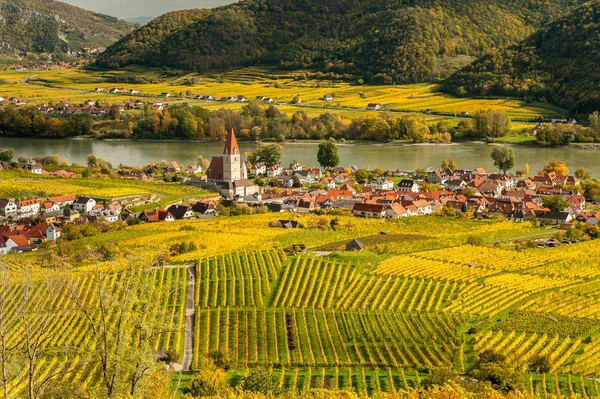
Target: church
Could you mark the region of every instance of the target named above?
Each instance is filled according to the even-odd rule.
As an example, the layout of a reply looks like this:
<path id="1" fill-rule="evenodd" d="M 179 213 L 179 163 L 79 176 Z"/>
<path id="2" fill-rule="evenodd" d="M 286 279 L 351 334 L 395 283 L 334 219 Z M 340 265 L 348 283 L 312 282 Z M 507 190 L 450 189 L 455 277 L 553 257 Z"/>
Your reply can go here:
<path id="1" fill-rule="evenodd" d="M 233 128 L 227 136 L 225 147 L 222 156 L 214 156 L 211 161 L 207 174 L 207 178 L 210 183 L 213 183 L 219 187 L 221 195 L 228 198 L 242 198 L 256 194 L 259 188 L 247 179 L 247 169 L 242 159 Z"/>

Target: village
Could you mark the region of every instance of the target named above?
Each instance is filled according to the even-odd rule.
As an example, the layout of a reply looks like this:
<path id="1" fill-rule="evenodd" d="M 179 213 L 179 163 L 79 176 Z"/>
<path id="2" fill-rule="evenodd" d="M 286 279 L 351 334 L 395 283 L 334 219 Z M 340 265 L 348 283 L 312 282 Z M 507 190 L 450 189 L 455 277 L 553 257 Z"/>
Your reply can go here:
<path id="1" fill-rule="evenodd" d="M 264 163 L 248 164 L 242 159 L 234 132 L 228 134 L 222 157 L 214 155 L 206 171 L 202 165 L 189 165 L 185 168 L 175 161 L 162 165 L 152 164 L 140 169 L 119 170 L 121 179 L 149 180 L 160 167 L 166 173 L 179 173 L 181 184 L 197 186 L 216 193 L 214 198 L 192 202 L 180 201 L 167 207 L 133 212 L 129 203 L 69 194 L 47 198 L 0 198 L 0 254 L 36 250 L 36 245 L 59 240 L 65 225 L 96 223 L 145 223 L 168 222 L 183 219 L 215 217 L 233 206 L 242 214 L 261 212 L 273 212 L 290 214 L 329 213 L 350 214 L 362 218 L 395 219 L 414 216 L 439 215 L 468 215 L 472 217 L 500 217 L 517 222 L 532 221 L 546 225 L 554 225 L 568 231 L 576 221 L 588 226 L 597 226 L 600 221 L 600 212 L 588 208 L 585 197 L 576 190 L 581 181 L 575 176 L 561 176 L 554 172 L 541 173 L 530 177 L 519 177 L 487 171 L 482 168 L 469 170 L 447 167 L 422 171 L 390 171 L 335 167 L 327 169 L 302 167 L 298 162 L 288 166 L 276 165 L 266 167 Z M 75 172 L 66 169 L 47 171 L 38 163 L 31 161 L 18 167 L 33 174 L 65 179 L 75 179 L 79 177 Z M 268 182 L 260 187 L 251 179 L 264 179 Z M 282 227 L 294 225 L 283 222 Z M 291 220 L 291 215 L 286 215 L 284 219 Z M 4 169 L 11 167 L 5 163 Z"/>

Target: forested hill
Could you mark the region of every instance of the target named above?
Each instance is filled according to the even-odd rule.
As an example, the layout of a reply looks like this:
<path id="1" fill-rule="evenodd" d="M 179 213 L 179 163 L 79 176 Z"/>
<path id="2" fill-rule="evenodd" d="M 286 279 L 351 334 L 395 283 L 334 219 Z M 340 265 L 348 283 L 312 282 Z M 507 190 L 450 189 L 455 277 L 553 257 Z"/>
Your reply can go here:
<path id="1" fill-rule="evenodd" d="M 449 78 L 444 85 L 445 90 L 459 95 L 490 94 L 516 96 L 549 101 L 568 109 L 575 113 L 584 114 L 600 109 L 600 1 L 596 0 L 585 4 L 566 16 L 552 23 L 535 33 L 520 44 L 483 57 Z"/>
<path id="2" fill-rule="evenodd" d="M 89 47 L 107 46 L 115 42 L 132 30 L 131 25 L 116 18 L 89 11 L 57 1 L 49 0 L 0 0 L 0 53 L 29 52 L 64 52 Z"/>
<path id="3" fill-rule="evenodd" d="M 97 60 L 100 67 L 115 68 L 131 64 L 173 67 L 201 71 L 209 71 L 258 63 L 272 64 L 292 69 L 310 67 L 326 72 L 362 76 L 373 83 L 401 83 L 427 80 L 440 72 L 440 65 L 457 64 L 461 66 L 490 49 L 514 44 L 528 36 L 543 24 L 564 14 L 584 0 L 244 0 L 239 3 L 210 10 L 196 10 L 166 14 L 127 36 L 110 48 Z"/>

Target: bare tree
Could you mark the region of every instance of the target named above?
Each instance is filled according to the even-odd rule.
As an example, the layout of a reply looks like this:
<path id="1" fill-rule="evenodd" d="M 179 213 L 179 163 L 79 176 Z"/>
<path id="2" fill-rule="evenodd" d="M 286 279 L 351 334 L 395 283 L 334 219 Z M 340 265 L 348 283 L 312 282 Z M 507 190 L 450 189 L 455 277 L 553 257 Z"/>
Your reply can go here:
<path id="1" fill-rule="evenodd" d="M 9 382 L 18 375 L 16 363 L 18 353 L 17 350 L 19 344 L 19 340 L 10 341 L 11 335 L 15 333 L 18 327 L 19 320 L 14 311 L 16 307 L 16 296 L 17 298 L 16 285 L 12 284 L 10 271 L 4 262 L 0 261 L 0 359 L 1 377 L 3 392 L 3 398 L 8 399 L 12 398 L 12 393 L 9 388 Z"/>
<path id="2" fill-rule="evenodd" d="M 55 355 L 62 358 L 58 366 L 42 376 L 38 366 L 54 337 L 62 331 L 60 328 L 54 328 L 55 323 L 68 309 L 63 300 L 66 286 L 64 276 L 52 271 L 45 271 L 42 281 L 36 281 L 32 279 L 31 269 L 22 285 L 22 291 L 20 299 L 19 313 L 22 335 L 22 349 L 27 365 L 28 395 L 29 399 L 37 399 L 42 395 L 49 382 L 59 376 L 67 374 L 75 370 L 77 366 L 71 367 L 67 361 L 70 356 L 69 350 Z"/>
<path id="3" fill-rule="evenodd" d="M 91 336 L 91 349 L 96 360 L 100 365 L 102 381 L 108 397 L 112 397 L 126 390 L 133 396 L 140 383 L 158 367 L 154 350 L 154 343 L 157 335 L 173 330 L 163 311 L 162 301 L 165 300 L 165 293 L 161 292 L 155 284 L 153 271 L 139 259 L 129 259 L 126 269 L 117 272 L 103 271 L 97 262 L 92 283 L 93 298 L 87 301 L 80 296 L 81 289 L 76 282 L 70 286 L 70 297 L 83 316 L 89 327 Z M 116 272 L 118 284 L 110 282 Z"/>

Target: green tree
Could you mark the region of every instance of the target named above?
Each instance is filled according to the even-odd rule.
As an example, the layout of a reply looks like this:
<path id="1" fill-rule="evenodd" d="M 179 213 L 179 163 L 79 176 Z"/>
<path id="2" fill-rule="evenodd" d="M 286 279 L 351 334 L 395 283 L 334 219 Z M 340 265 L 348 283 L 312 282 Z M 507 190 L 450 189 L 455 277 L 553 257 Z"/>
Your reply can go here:
<path id="1" fill-rule="evenodd" d="M 257 368 L 251 370 L 250 374 L 243 379 L 242 386 L 244 390 L 248 391 L 257 392 L 265 394 L 273 393 L 277 391 L 279 383 L 278 379 L 267 369 L 263 368 Z"/>
<path id="2" fill-rule="evenodd" d="M 500 391 L 507 392 L 521 389 L 523 384 L 522 379 L 522 372 L 513 364 L 509 363 L 504 355 L 495 352 L 491 350 L 486 350 L 479 354 L 476 366 L 472 373 L 475 378 L 481 381 L 485 381 L 490 382 L 493 388 Z"/>
<path id="3" fill-rule="evenodd" d="M 11 148 L 2 148 L 4 149 L 0 150 L 0 162 L 12 162 L 12 161 L 14 157 L 14 150 Z"/>
<path id="4" fill-rule="evenodd" d="M 332 141 L 327 141 L 319 144 L 317 159 L 320 165 L 325 168 L 329 168 L 334 167 L 338 165 L 340 161 L 336 144 Z"/>
<path id="5" fill-rule="evenodd" d="M 495 166 L 504 173 L 505 173 L 514 167 L 515 163 L 515 158 L 514 149 L 510 147 L 503 146 L 494 148 L 491 154 Z"/>
<path id="6" fill-rule="evenodd" d="M 591 178 L 591 177 L 588 171 L 584 168 L 580 168 L 575 171 L 575 175 L 578 179 L 582 180 L 586 180 Z"/>
<path id="7" fill-rule="evenodd" d="M 563 211 L 564 209 L 569 207 L 569 205 L 561 196 L 555 195 L 557 196 L 545 196 L 543 199 L 543 206 L 550 209 L 551 211 L 558 212 Z"/>
<path id="8" fill-rule="evenodd" d="M 449 162 L 448 163 L 448 167 L 453 170 L 457 170 L 458 168 L 458 166 L 454 158 L 450 158 Z"/>
<path id="9" fill-rule="evenodd" d="M 279 163 L 282 157 L 283 147 L 278 144 L 263 144 L 258 147 L 254 153 L 247 153 L 245 154 L 249 162 L 253 164 L 258 162 L 262 162 L 268 167 L 275 165 Z"/>

